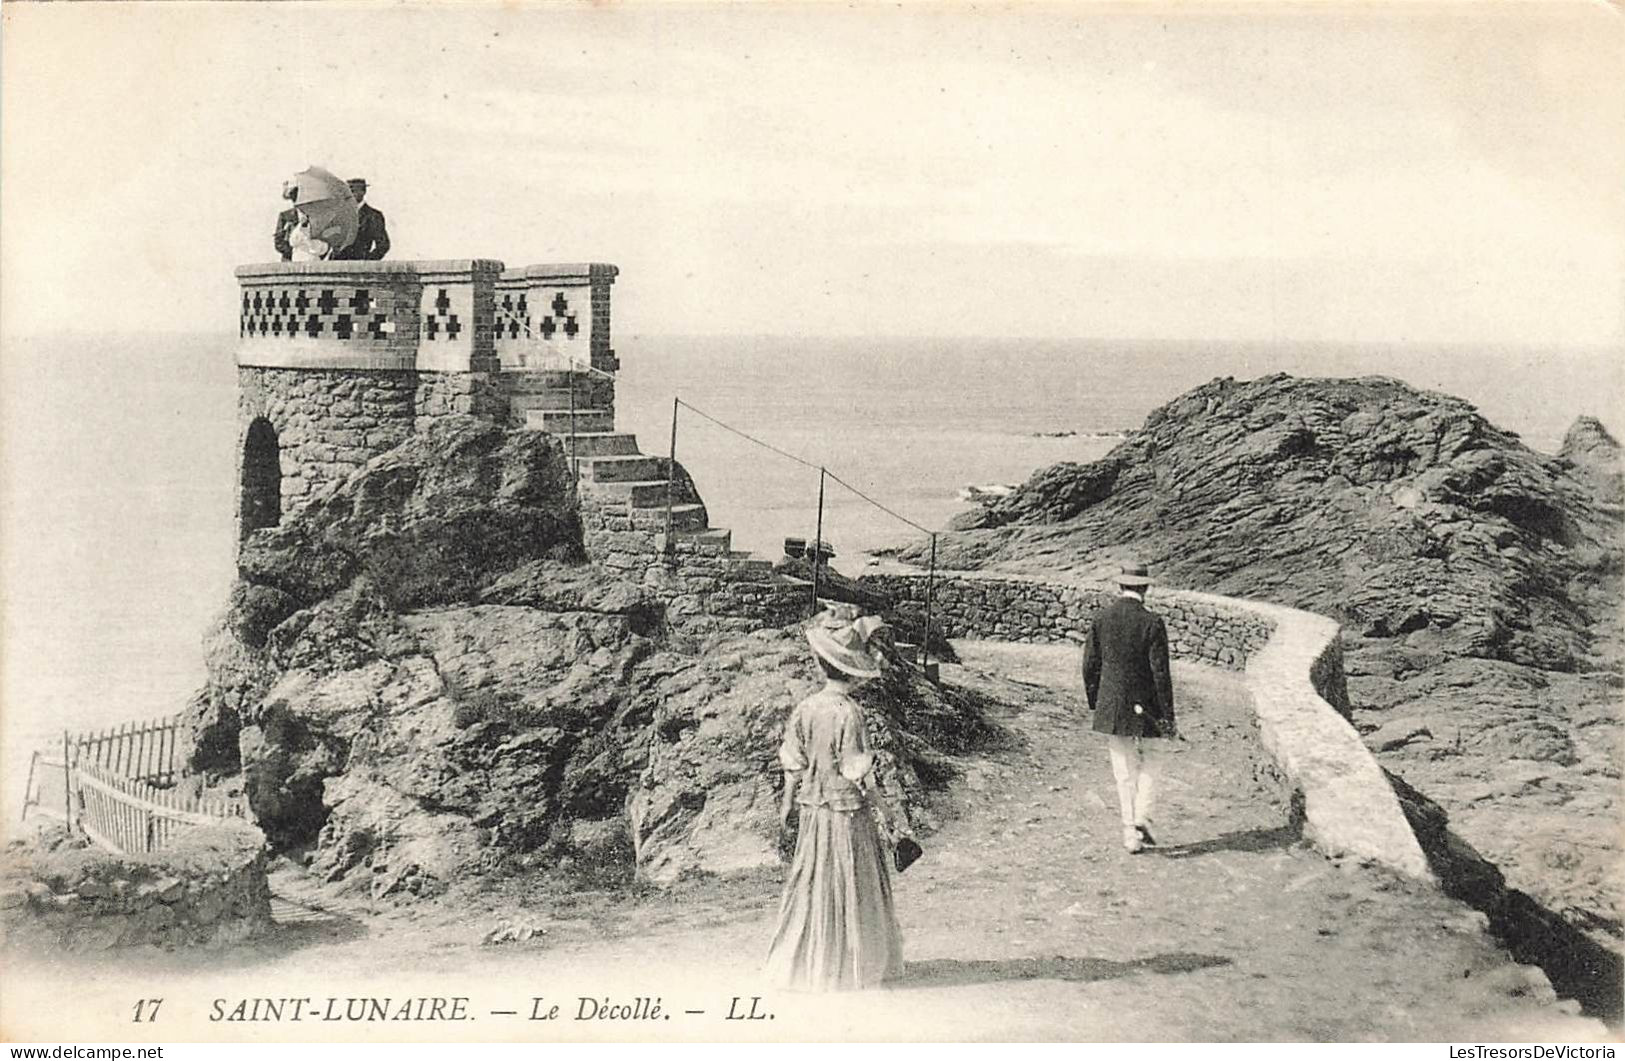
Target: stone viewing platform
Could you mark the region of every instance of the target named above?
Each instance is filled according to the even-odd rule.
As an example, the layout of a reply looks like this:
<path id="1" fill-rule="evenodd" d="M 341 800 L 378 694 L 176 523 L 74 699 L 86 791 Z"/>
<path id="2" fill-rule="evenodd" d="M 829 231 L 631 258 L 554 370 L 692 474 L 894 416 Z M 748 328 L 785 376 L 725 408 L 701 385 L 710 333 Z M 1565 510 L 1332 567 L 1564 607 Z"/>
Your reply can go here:
<path id="1" fill-rule="evenodd" d="M 611 292 L 619 270 L 603 263 L 533 265 L 509 269 L 494 259 L 272 263 L 240 266 L 238 464 L 240 537 L 270 525 L 440 417 L 464 415 L 505 426 L 540 430 L 559 439 L 575 473 L 587 557 L 646 585 L 668 604 L 672 618 L 729 624 L 791 618 L 811 607 L 807 582 L 773 572 L 771 561 L 734 550 L 728 530 L 712 527 L 703 499 L 686 471 L 663 456 L 644 455 L 635 436 L 615 430 L 615 373 L 621 365 L 611 345 Z"/>

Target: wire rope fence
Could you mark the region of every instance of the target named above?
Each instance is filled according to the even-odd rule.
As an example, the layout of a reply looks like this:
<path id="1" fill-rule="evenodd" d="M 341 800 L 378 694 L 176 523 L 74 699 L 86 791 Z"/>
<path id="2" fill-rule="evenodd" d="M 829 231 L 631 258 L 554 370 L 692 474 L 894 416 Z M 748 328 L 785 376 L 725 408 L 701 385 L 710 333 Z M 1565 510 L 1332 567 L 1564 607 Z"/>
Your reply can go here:
<path id="1" fill-rule="evenodd" d="M 666 504 L 667 543 L 671 542 L 672 504 L 676 478 L 676 452 L 680 411 L 685 410 L 718 427 L 784 459 L 818 472 L 819 480 L 816 508 L 815 539 L 807 548 L 812 573 L 811 606 L 815 612 L 819 606 L 821 569 L 831 552 L 824 538 L 824 521 L 827 483 L 833 482 L 878 511 L 928 536 L 929 556 L 924 604 L 925 610 L 917 661 L 923 669 L 928 663 L 939 532 L 901 514 L 830 470 L 826 466 L 785 450 L 674 396 L 673 401 Z"/>

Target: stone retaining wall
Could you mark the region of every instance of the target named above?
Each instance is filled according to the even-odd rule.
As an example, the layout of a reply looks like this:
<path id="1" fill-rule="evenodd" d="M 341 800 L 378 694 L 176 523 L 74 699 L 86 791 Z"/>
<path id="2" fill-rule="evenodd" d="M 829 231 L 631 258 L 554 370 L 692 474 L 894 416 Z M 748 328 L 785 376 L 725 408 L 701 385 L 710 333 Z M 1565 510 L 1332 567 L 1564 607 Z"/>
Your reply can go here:
<path id="1" fill-rule="evenodd" d="M 1099 609 L 1116 596 L 1115 588 L 1104 585 L 1065 582 L 1021 575 L 938 572 L 933 593 L 933 622 L 941 625 L 946 636 L 1029 642 L 1057 642 L 1085 634 Z M 1206 594 L 1153 588 L 1148 596 L 1148 605 L 1164 619 L 1174 657 L 1242 671 L 1249 655 L 1268 642 L 1272 625 L 1238 601 Z M 926 580 L 922 574 L 868 574 L 859 581 L 897 600 L 925 601 Z"/>
<path id="2" fill-rule="evenodd" d="M 1270 641 L 1247 660 L 1246 677 L 1254 701 L 1255 719 L 1263 746 L 1302 799 L 1304 837 L 1325 853 L 1368 860 L 1413 877 L 1433 881 L 1434 875 L 1388 779 L 1346 717 L 1348 704 L 1339 627 L 1334 620 L 1305 611 L 1247 601 L 1245 606 L 1274 623 Z"/>
<path id="3" fill-rule="evenodd" d="M 681 626 L 737 627 L 744 631 L 765 625 L 782 626 L 806 617 L 810 610 L 810 587 L 804 582 L 775 575 L 768 562 L 732 553 L 729 539 L 678 534 L 669 553 L 664 548 L 663 513 L 659 510 L 635 510 L 626 502 L 598 493 L 590 483 L 581 483 L 580 508 L 584 547 L 591 561 L 641 584 L 665 603 L 668 621 Z M 678 503 L 699 499 L 690 482 L 683 475 Z"/>
<path id="4" fill-rule="evenodd" d="M 196 827 L 178 835 L 170 848 L 149 855 L 114 855 L 55 829 L 28 841 L 16 841 L 7 853 L 5 878 L 0 883 L 0 907 L 8 945 L 84 951 L 153 944 L 159 946 L 221 946 L 261 935 L 272 926 L 263 833 L 245 822 Z"/>
<path id="5" fill-rule="evenodd" d="M 1386 777 L 1348 720 L 1349 709 L 1339 625 L 1332 619 L 1300 610 L 1208 594 L 1152 588 L 1147 606 L 1165 618 L 1174 657 L 1244 672 L 1252 696 L 1260 741 L 1276 766 L 1294 804 L 1302 809 L 1304 838 L 1328 856 L 1364 859 L 1411 877 L 1434 880 L 1426 858 Z M 1117 592 L 1113 586 L 1020 576 L 939 571 L 935 584 L 932 615 L 950 637 L 1049 642 L 1086 632 L 1095 612 Z M 905 600 L 924 601 L 926 577 L 922 572 L 869 575 L 861 581 Z"/>

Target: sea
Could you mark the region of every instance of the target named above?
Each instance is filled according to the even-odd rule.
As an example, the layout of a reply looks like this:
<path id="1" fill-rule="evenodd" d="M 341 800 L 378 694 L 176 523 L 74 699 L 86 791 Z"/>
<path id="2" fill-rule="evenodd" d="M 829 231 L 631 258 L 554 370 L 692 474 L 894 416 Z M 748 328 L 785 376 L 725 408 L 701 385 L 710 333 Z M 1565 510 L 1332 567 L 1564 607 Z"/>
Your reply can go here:
<path id="1" fill-rule="evenodd" d="M 1576 415 L 1596 415 L 1617 437 L 1625 421 L 1625 359 L 1618 348 L 1574 350 L 976 338 L 705 337 L 620 334 L 617 427 L 637 434 L 644 453 L 666 454 L 675 436 L 676 457 L 692 472 L 715 525 L 733 529 L 735 546 L 776 555 L 786 536 L 814 538 L 824 468 L 823 534 L 846 564 L 944 525 L 961 508 L 966 488 L 1015 484 L 1050 463 L 1097 459 L 1160 404 L 1214 377 L 1252 378 L 1276 372 L 1321 376 L 1385 375 L 1464 398 L 1536 450 L 1554 453 Z M 0 360 L 0 815 L 15 824 L 30 752 L 60 741 L 63 730 L 93 729 L 176 712 L 203 681 L 201 637 L 224 603 L 234 572 L 235 334 L 38 335 L 6 341 Z"/>

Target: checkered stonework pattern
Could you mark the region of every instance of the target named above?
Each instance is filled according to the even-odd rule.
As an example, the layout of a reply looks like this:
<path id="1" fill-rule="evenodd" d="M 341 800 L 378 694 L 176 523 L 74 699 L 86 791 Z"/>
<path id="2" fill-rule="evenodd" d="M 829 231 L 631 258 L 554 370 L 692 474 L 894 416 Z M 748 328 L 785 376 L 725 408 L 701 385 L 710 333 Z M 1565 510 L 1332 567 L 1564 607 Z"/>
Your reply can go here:
<path id="1" fill-rule="evenodd" d="M 551 311 L 542 317 L 537 329 L 541 338 L 551 340 L 561 332 L 566 339 L 575 339 L 580 331 L 577 314 L 563 291 L 559 289 L 554 295 L 547 308 Z"/>
<path id="2" fill-rule="evenodd" d="M 467 330 L 467 325 L 460 314 L 454 311 L 453 303 L 447 288 L 429 288 L 425 291 L 421 334 L 426 341 L 455 341 L 462 337 Z"/>
<path id="3" fill-rule="evenodd" d="M 511 283 L 497 290 L 493 298 L 493 335 L 495 347 L 503 367 L 544 369 L 579 362 L 586 365 L 591 355 L 581 348 L 591 343 L 598 318 L 593 293 L 589 287 L 553 281 L 524 287 Z"/>
<path id="4" fill-rule="evenodd" d="M 516 340 L 522 337 L 529 337 L 532 324 L 527 294 L 523 292 L 516 293 L 506 292 L 497 301 L 495 336 L 498 341 L 505 339 Z"/>
<path id="5" fill-rule="evenodd" d="M 395 332 L 395 301 L 393 292 L 386 288 L 281 286 L 247 289 L 242 292 L 239 338 L 305 338 L 347 341 L 388 341 Z"/>

